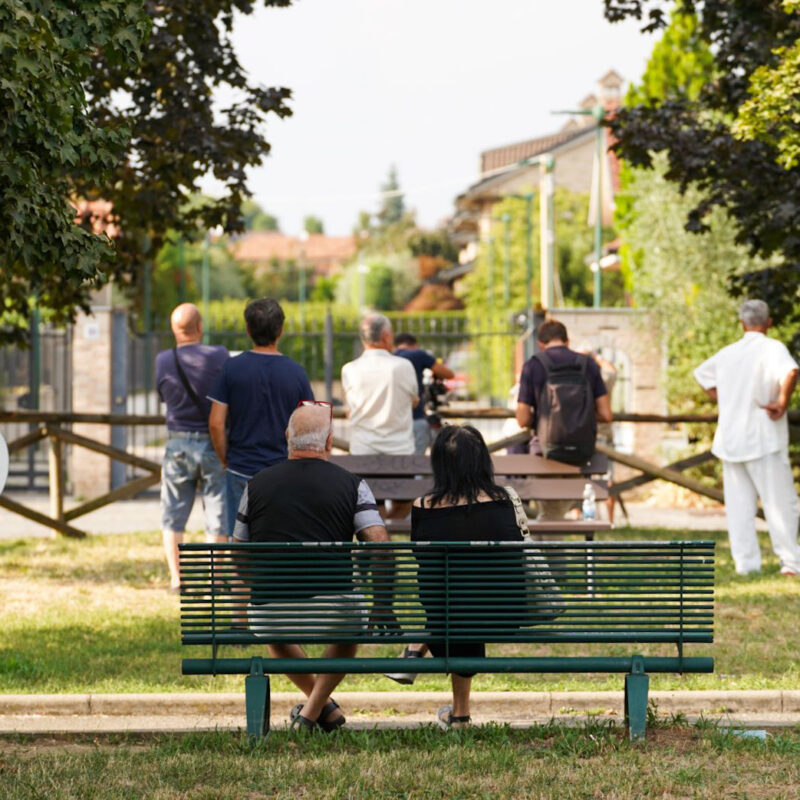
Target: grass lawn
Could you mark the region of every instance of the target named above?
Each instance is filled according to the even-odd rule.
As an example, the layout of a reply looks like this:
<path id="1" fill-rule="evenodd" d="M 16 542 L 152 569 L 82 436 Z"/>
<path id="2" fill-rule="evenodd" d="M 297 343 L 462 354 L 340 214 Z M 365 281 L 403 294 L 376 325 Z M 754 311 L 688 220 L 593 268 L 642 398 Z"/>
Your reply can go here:
<path id="1" fill-rule="evenodd" d="M 626 800 L 632 798 L 731 800 L 750 798 L 796 798 L 800 779 L 800 730 L 771 733 L 766 742 L 745 738 L 711 727 L 670 726 L 653 728 L 644 744 L 631 745 L 619 729 L 589 723 L 583 728 L 544 726 L 518 731 L 496 726 L 444 734 L 434 727 L 408 731 L 353 731 L 299 740 L 282 731 L 253 746 L 241 735 L 217 733 L 176 736 L 76 738 L 61 741 L 21 737 L 0 739 L 0 789 L 4 800 L 29 800 L 39 798 L 111 800 L 146 797 L 158 800 L 211 800 L 284 798 L 397 799 L 537 798 Z"/>
<path id="2" fill-rule="evenodd" d="M 0 693 L 243 691 L 243 677 L 183 677 L 180 673 L 181 655 L 200 654 L 200 648 L 179 647 L 179 598 L 166 593 L 167 575 L 158 532 L 127 535 L 95 536 L 79 541 L 65 539 L 0 541 Z M 766 540 L 761 545 L 767 558 L 763 575 L 745 578 L 735 576 L 725 533 L 701 535 L 717 538 L 716 644 L 686 648 L 689 655 L 713 655 L 716 659 L 715 675 L 652 676 L 651 689 L 732 689 L 797 688 L 800 684 L 800 665 L 796 650 L 797 615 L 800 608 L 800 582 L 780 576 Z M 622 676 L 541 675 L 501 676 L 477 676 L 474 690 L 533 689 L 541 690 L 622 689 Z M 596 647 L 572 646 L 526 646 L 525 653 L 625 654 L 631 651 L 620 645 Z M 398 685 L 380 676 L 349 676 L 341 690 L 396 690 Z M 646 529 L 624 531 L 623 536 L 636 539 L 681 538 L 676 531 Z M 424 690 L 448 688 L 444 676 L 420 676 L 413 688 Z M 370 647 L 375 654 L 395 655 L 397 646 Z M 222 648 L 220 653 L 240 656 L 260 651 Z M 289 683 L 280 677 L 273 682 L 273 690 L 290 689 Z M 490 654 L 515 651 L 512 645 L 490 647 Z M 673 654 L 674 649 L 651 647 L 644 652 Z"/>

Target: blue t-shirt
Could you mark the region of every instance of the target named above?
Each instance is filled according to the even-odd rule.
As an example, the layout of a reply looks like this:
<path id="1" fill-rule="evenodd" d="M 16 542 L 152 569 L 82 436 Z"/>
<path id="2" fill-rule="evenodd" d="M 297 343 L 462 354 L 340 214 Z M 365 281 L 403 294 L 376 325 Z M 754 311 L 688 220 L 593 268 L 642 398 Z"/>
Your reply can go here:
<path id="1" fill-rule="evenodd" d="M 227 466 L 230 471 L 249 477 L 272 464 L 285 460 L 288 456 L 285 432 L 289 418 L 301 400 L 314 400 L 313 395 L 305 370 L 289 357 L 278 354 L 268 354 L 248 351 L 227 360 L 216 385 L 208 395 L 209 399 L 228 405 L 228 438 Z"/>
<path id="2" fill-rule="evenodd" d="M 175 363 L 172 349 L 160 352 L 156 358 L 156 387 L 160 397 L 167 407 L 166 422 L 168 430 L 175 431 L 208 432 L 208 418 L 210 410 L 210 403 L 207 399 L 208 392 L 215 386 L 223 366 L 230 356 L 226 347 L 218 345 L 191 344 L 178 347 L 177 352 L 180 363 L 188 382 L 195 392 L 204 408 L 204 413 L 201 413 L 181 382 Z"/>
<path id="3" fill-rule="evenodd" d="M 415 370 L 417 378 L 419 395 L 420 401 L 413 411 L 413 419 L 421 419 L 425 418 L 424 400 L 423 394 L 424 390 L 423 379 L 423 370 L 432 368 L 436 361 L 435 357 L 425 350 L 417 348 L 410 349 L 404 348 L 399 348 L 394 351 L 394 355 L 402 357 L 410 361 Z"/>

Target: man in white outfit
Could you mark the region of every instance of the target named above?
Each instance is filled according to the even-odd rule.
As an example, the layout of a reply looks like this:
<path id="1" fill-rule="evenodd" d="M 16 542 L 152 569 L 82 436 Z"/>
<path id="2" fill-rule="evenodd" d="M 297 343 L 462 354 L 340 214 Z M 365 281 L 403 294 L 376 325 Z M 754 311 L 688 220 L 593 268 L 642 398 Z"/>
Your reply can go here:
<path id="1" fill-rule="evenodd" d="M 782 343 L 765 335 L 771 323 L 767 304 L 760 300 L 748 300 L 742 304 L 738 315 L 745 333 L 740 340 L 724 348 L 699 366 L 693 373 L 699 384 L 719 406 L 718 425 L 711 452 L 722 460 L 726 511 L 732 553 L 737 573 L 746 574 L 761 571 L 761 556 L 755 525 L 758 497 L 762 504 L 774 552 L 780 560 L 782 575 L 800 576 L 800 548 L 797 537 L 800 512 L 788 455 L 788 426 L 786 411 L 798 377 L 798 366 Z"/>
<path id="2" fill-rule="evenodd" d="M 350 453 L 354 455 L 380 454 L 399 455 L 415 453 L 412 413 L 419 401 L 417 378 L 411 362 L 392 353 L 394 343 L 391 323 L 385 316 L 373 313 L 363 319 L 360 330 L 364 351 L 361 356 L 343 366 L 341 376 L 346 405 L 349 411 L 350 431 Z"/>

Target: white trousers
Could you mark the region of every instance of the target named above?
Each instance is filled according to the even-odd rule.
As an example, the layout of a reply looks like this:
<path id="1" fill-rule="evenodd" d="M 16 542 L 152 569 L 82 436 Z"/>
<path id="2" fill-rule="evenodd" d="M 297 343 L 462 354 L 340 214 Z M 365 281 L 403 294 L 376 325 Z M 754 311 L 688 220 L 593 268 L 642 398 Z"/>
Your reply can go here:
<path id="1" fill-rule="evenodd" d="M 724 496 L 731 549 L 736 571 L 741 574 L 759 571 L 761 567 L 761 555 L 756 532 L 755 521 L 758 497 L 761 501 L 773 549 L 783 569 L 800 573 L 800 547 L 798 543 L 798 521 L 800 517 L 800 510 L 787 451 L 778 451 L 759 458 L 742 462 L 723 461 Z"/>

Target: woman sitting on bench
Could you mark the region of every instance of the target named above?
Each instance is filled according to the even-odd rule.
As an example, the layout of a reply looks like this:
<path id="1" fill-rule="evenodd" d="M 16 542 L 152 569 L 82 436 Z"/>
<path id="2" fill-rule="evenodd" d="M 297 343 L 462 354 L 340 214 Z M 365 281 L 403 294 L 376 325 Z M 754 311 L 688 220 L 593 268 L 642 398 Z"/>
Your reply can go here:
<path id="1" fill-rule="evenodd" d="M 481 434 L 471 425 L 444 427 L 434 442 L 431 453 L 434 484 L 432 492 L 416 499 L 413 503 L 411 541 L 450 542 L 522 541 L 513 504 L 506 491 L 495 483 L 491 458 Z M 444 583 L 444 567 L 441 555 L 433 552 L 428 556 L 418 555 L 419 570 L 418 574 L 420 602 L 427 613 L 427 630 L 443 629 Z M 493 606 L 508 607 L 508 591 L 500 599 L 489 590 L 475 590 L 472 584 L 461 589 L 451 579 L 450 604 L 450 629 L 467 636 L 476 623 L 468 621 L 469 611 L 458 614 L 458 602 L 489 609 Z M 470 722 L 470 689 L 473 674 L 451 674 L 453 703 L 440 709 L 436 717 L 443 729 L 463 727 Z M 485 643 L 471 641 L 451 642 L 446 649 L 444 642 L 434 638 L 426 644 L 433 657 L 485 658 Z M 468 566 L 477 563 L 475 550 L 465 551 L 464 564 Z M 449 562 L 457 570 L 457 556 Z M 496 629 L 491 620 L 487 624 Z"/>

